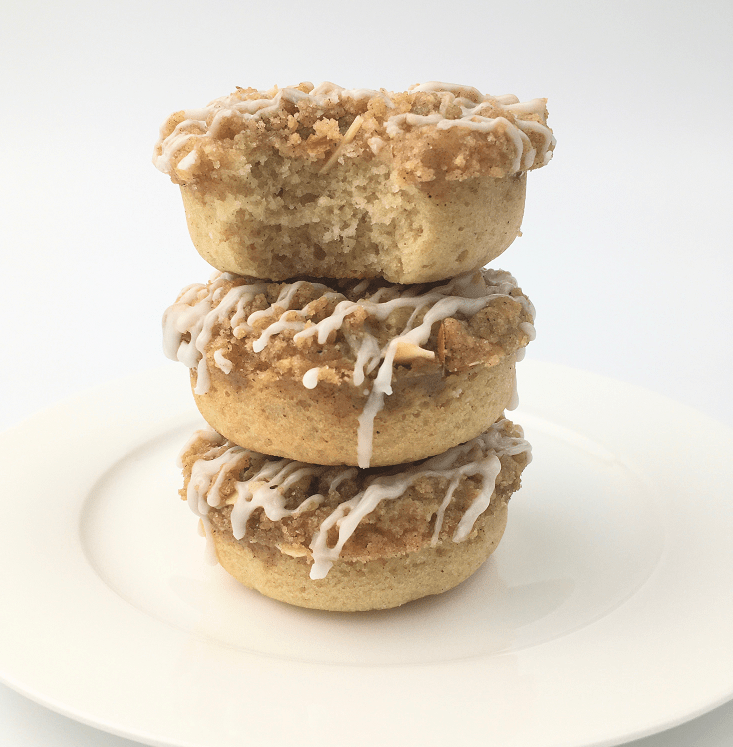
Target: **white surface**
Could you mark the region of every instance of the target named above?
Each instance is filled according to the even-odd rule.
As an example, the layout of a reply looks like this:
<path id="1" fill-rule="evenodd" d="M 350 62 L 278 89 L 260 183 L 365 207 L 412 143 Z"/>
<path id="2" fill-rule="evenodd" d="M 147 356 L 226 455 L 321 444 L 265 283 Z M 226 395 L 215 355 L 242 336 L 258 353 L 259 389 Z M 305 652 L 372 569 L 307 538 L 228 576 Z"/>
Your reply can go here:
<path id="1" fill-rule="evenodd" d="M 505 747 L 578 747 L 613 744 L 675 725 L 733 698 L 733 504 L 730 500 L 733 465 L 720 457 L 733 451 L 733 431 L 696 412 L 641 389 L 556 365 L 527 362 L 523 368 L 524 403 L 518 416 L 537 454 L 511 507 L 511 521 L 498 551 L 476 575 L 454 591 L 385 612 L 354 614 L 320 613 L 279 604 L 241 587 L 219 568 L 206 565 L 195 517 L 175 498 L 180 479 L 174 458 L 200 420 L 191 403 L 185 370 L 171 366 L 106 386 L 35 417 L 0 439 L 5 496 L 4 519 L 14 530 L 0 546 L 0 584 L 5 620 L 0 646 L 0 680 L 44 705 L 110 732 L 156 745 L 233 747 L 241 743 L 243 722 L 253 743 L 267 747 L 298 743 L 306 747 L 340 745 L 350 724 L 360 724 L 349 745 L 478 743 L 489 720 L 494 738 Z M 69 438 L 69 418 L 76 418 L 73 438 Z"/>
<path id="2" fill-rule="evenodd" d="M 148 162 L 159 124 L 175 109 L 199 105 L 234 88 L 330 79 L 343 85 L 397 88 L 428 79 L 465 82 L 491 93 L 514 92 L 522 98 L 547 95 L 559 146 L 553 163 L 530 176 L 523 235 L 496 264 L 513 272 L 538 308 L 538 336 L 527 357 L 562 363 L 646 386 L 733 426 L 731 315 L 733 281 L 731 151 L 725 140 L 732 116 L 733 8 L 729 2 L 488 2 L 372 2 L 366 5 L 320 0 L 311 3 L 183 2 L 8 2 L 0 25 L 3 173 L 0 184 L 2 352 L 0 430 L 94 384 L 160 365 L 159 318 L 182 286 L 207 277 L 209 270 L 190 247 L 177 190 Z M 0 742 L 7 745 L 120 744 L 120 740 L 78 725 L 0 688 Z M 733 738 L 730 705 L 643 746 L 729 745 Z"/>

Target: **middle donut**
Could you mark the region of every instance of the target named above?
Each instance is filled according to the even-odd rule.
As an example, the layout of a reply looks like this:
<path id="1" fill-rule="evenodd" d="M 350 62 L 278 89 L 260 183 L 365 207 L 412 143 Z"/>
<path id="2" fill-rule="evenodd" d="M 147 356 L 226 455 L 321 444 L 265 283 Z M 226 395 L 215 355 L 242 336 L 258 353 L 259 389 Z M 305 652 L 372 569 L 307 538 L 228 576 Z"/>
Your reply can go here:
<path id="1" fill-rule="evenodd" d="M 163 316 L 164 346 L 167 356 L 189 366 L 195 401 L 205 420 L 222 435 L 244 448 L 306 462 L 327 465 L 381 466 L 405 463 L 433 456 L 479 435 L 516 400 L 515 363 L 534 334 L 534 308 L 510 274 L 499 269 L 467 272 L 448 281 L 419 285 L 394 285 L 381 280 L 332 280 L 300 279 L 283 283 L 218 273 L 206 284 L 189 285 Z"/>

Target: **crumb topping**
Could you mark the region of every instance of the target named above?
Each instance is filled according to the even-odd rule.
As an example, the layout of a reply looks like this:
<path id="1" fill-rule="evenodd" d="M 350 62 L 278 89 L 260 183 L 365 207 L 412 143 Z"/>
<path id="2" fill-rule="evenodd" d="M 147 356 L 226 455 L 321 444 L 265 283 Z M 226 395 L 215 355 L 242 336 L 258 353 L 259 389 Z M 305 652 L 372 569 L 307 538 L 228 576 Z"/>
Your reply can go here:
<path id="1" fill-rule="evenodd" d="M 193 284 L 184 289 L 163 317 L 165 355 L 198 370 L 198 394 L 206 391 L 210 367 L 217 368 L 224 373 L 254 371 L 301 379 L 317 365 L 317 380 L 359 385 L 378 376 L 381 361 L 404 367 L 442 367 L 453 373 L 481 364 L 490 366 L 527 344 L 533 336 L 534 308 L 509 273 L 497 269 L 465 273 L 447 282 L 404 286 L 380 280 L 298 280 L 282 284 L 217 272 L 207 284 Z"/>
<path id="2" fill-rule="evenodd" d="M 351 467 L 327 467 L 268 456 L 236 446 L 212 430 L 198 431 L 183 449 L 180 460 L 185 482 L 180 494 L 211 532 L 211 527 L 230 532 L 236 539 L 256 543 L 312 563 L 311 578 L 323 578 L 336 559 L 367 560 L 411 552 L 447 541 L 462 542 L 470 536 L 477 518 L 497 502 L 506 502 L 520 486 L 520 474 L 531 458 L 531 449 L 520 428 L 503 418 L 482 435 L 431 459 L 409 465 L 361 470 Z"/>
<path id="3" fill-rule="evenodd" d="M 267 91 L 238 87 L 234 93 L 214 100 L 206 108 L 177 111 L 163 124 L 152 161 L 177 184 L 190 184 L 215 177 L 218 170 L 238 170 L 278 152 L 283 157 L 313 162 L 324 173 L 344 159 L 357 157 L 388 162 L 398 182 L 409 184 L 428 183 L 441 180 L 461 180 L 484 175 L 501 177 L 544 166 L 552 157 L 556 141 L 547 123 L 546 99 L 538 98 L 523 103 L 514 95 L 489 96 L 472 87 L 434 82 L 412 86 L 405 92 L 343 88 L 327 82 L 316 87 L 306 82 L 294 87 L 274 88 Z"/>

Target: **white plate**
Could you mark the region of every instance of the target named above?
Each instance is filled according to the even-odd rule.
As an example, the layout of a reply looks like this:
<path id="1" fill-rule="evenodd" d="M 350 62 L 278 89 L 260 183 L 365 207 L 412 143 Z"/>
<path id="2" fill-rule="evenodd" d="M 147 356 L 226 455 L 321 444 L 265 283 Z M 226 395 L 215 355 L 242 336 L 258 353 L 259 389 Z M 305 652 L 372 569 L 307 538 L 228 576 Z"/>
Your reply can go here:
<path id="1" fill-rule="evenodd" d="M 647 391 L 566 368 L 526 361 L 520 371 L 521 408 L 515 415 L 534 447 L 534 460 L 511 504 L 509 527 L 497 552 L 478 574 L 453 592 L 381 613 L 336 614 L 302 610 L 268 600 L 239 586 L 219 568 L 206 565 L 195 518 L 175 496 L 180 480 L 173 458 L 198 421 L 183 369 L 176 365 L 103 387 L 39 415 L 0 437 L 3 530 L 0 545 L 0 679 L 26 696 L 80 721 L 151 745 L 230 746 L 433 745 L 488 743 L 510 747 L 571 747 L 618 744 L 680 723 L 733 698 L 733 504 L 731 500 L 733 432 L 705 416 Z"/>

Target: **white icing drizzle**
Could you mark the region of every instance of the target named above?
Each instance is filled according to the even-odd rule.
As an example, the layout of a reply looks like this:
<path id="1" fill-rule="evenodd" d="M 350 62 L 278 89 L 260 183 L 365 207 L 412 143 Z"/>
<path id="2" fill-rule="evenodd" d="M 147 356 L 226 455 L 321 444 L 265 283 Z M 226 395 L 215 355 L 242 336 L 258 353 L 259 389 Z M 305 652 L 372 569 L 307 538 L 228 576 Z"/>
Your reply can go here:
<path id="1" fill-rule="evenodd" d="M 218 492 L 221 482 L 227 471 L 226 466 L 231 452 L 231 448 L 218 456 L 220 437 L 215 431 L 200 431 L 191 437 L 180 453 L 178 462 L 181 467 L 181 457 L 200 436 L 212 443 L 212 448 L 194 463 L 187 491 L 187 503 L 192 512 L 200 518 L 200 525 L 206 538 L 206 549 L 205 556 L 208 563 L 215 565 L 217 561 L 211 529 L 211 523 L 208 515 L 210 506 L 216 507 L 220 505 Z"/>
<path id="2" fill-rule="evenodd" d="M 399 112 L 383 121 L 388 138 L 396 138 L 407 128 L 430 126 L 445 129 L 459 127 L 487 134 L 498 132 L 509 138 L 517 151 L 511 171 L 516 172 L 532 168 L 538 150 L 532 146 L 527 133 L 531 132 L 541 137 L 540 162 L 543 166 L 550 160 L 556 142 L 550 129 L 542 122 L 519 118 L 537 116 L 544 122 L 546 99 L 537 98 L 522 103 L 514 95 L 492 96 L 483 94 L 471 87 L 434 81 L 408 88 L 409 93 L 427 92 L 442 94 L 440 111 L 426 115 Z M 297 105 L 302 101 L 324 109 L 346 99 L 360 100 L 380 97 L 391 109 L 396 105 L 387 92 L 368 89 L 346 89 L 326 81 L 307 93 L 293 87 L 275 88 L 268 91 L 257 91 L 257 98 L 243 99 L 240 91 L 216 99 L 203 108 L 185 110 L 183 119 L 169 135 L 159 138 L 152 163 L 161 171 L 170 174 L 174 167 L 183 172 L 195 164 L 198 158 L 192 150 L 175 164 L 175 156 L 192 141 L 218 137 L 223 123 L 232 117 L 247 120 L 264 120 L 279 113 L 283 102 Z M 322 170 L 327 171 L 338 158 L 343 147 L 353 138 L 362 121 L 358 117 Z M 381 153 L 385 143 L 382 138 L 375 136 L 367 141 L 374 155 Z M 514 124 L 504 116 L 489 116 L 488 111 L 502 110 L 515 116 Z M 446 116 L 447 108 L 456 105 L 460 107 L 461 114 L 458 118 Z"/>
<path id="3" fill-rule="evenodd" d="M 266 290 L 266 283 L 234 287 L 221 299 L 222 284 L 232 277 L 222 273 L 208 286 L 200 284 L 193 284 L 184 289 L 177 302 L 165 312 L 163 320 L 163 340 L 164 352 L 169 358 L 180 361 L 189 367 L 197 369 L 197 384 L 195 390 L 195 394 L 203 394 L 208 391 L 210 380 L 204 351 L 211 338 L 214 325 L 223 322 L 234 309 L 253 300 L 256 295 Z M 187 333 L 190 339 L 186 341 L 181 338 Z"/>
<path id="4" fill-rule="evenodd" d="M 521 330 L 527 334 L 531 342 L 536 338 L 536 332 L 533 324 L 526 322 L 521 322 L 519 326 Z"/>
<path id="5" fill-rule="evenodd" d="M 317 473 L 319 467 L 284 459 L 273 463 L 266 463 L 254 477 L 244 482 L 237 482 L 236 487 L 237 498 L 231 513 L 231 523 L 233 535 L 236 539 L 241 539 L 245 536 L 247 523 L 254 510 L 261 507 L 269 520 L 278 521 L 287 516 L 292 516 L 314 507 L 324 500 L 324 496 L 318 494 L 310 496 L 294 510 L 285 509 L 285 497 L 289 488 L 303 478 Z"/>
<path id="6" fill-rule="evenodd" d="M 214 353 L 214 360 L 218 368 L 225 374 L 230 374 L 233 367 L 232 362 L 225 357 L 221 350 L 216 350 Z"/>
<path id="7" fill-rule="evenodd" d="M 254 312 L 243 323 L 243 305 L 265 290 L 265 283 L 237 285 L 225 292 L 224 284 L 234 276 L 217 274 L 208 285 L 193 285 L 184 289 L 178 301 L 165 312 L 163 319 L 164 350 L 167 356 L 197 370 L 196 394 L 206 394 L 209 386 L 209 373 L 205 350 L 216 324 L 225 324 L 228 317 L 235 336 L 243 329 L 252 330 L 254 321 L 273 318 L 253 343 L 253 352 L 262 352 L 272 338 L 285 330 L 295 331 L 294 342 L 315 336 L 318 344 L 325 345 L 331 333 L 341 328 L 347 316 L 361 310 L 376 321 L 385 321 L 396 309 L 405 308 L 413 310 L 403 329 L 383 345 L 365 329 L 363 336 L 357 340 L 345 335 L 355 357 L 353 384 L 358 387 L 365 383 L 372 372 L 377 371 L 359 420 L 357 435 L 357 454 L 359 466 L 366 469 L 371 463 L 374 421 L 384 404 L 384 397 L 392 395 L 393 364 L 403 362 L 404 351 L 411 351 L 410 357 L 432 358 L 434 354 L 421 347 L 429 340 L 434 324 L 458 313 L 471 316 L 487 305 L 492 299 L 508 295 L 517 287 L 515 280 L 509 273 L 499 270 L 466 272 L 439 286 L 427 289 L 423 286 L 383 286 L 370 297 L 352 301 L 345 299 L 338 302 L 330 315 L 315 323 L 308 320 L 310 302 L 300 309 L 289 308 L 304 280 L 282 285 L 278 300 L 267 309 Z M 310 369 L 303 377 L 303 385 L 312 389 L 318 382 L 317 369 Z M 534 319 L 534 308 L 525 296 L 514 296 Z M 344 297 L 320 284 L 313 286 L 332 299 Z M 215 364 L 227 375 L 224 363 L 214 355 Z M 524 322 L 524 333 L 534 335 L 534 327 Z"/>
<path id="8" fill-rule="evenodd" d="M 346 146 L 354 139 L 363 122 L 363 115 L 358 115 L 345 133 L 338 146 L 321 170 L 321 173 L 326 173 L 338 160 Z"/>
<path id="9" fill-rule="evenodd" d="M 315 367 L 308 370 L 304 375 L 302 381 L 304 387 L 308 389 L 313 389 L 317 386 L 320 369 L 320 367 Z"/>
<path id="10" fill-rule="evenodd" d="M 383 501 L 399 498 L 420 478 L 437 478 L 446 481 L 446 495 L 437 511 L 431 546 L 438 544 L 445 513 L 461 480 L 471 476 L 481 476 L 481 489 L 464 514 L 451 538 L 453 542 L 462 542 L 468 538 L 478 517 L 489 507 L 501 465 L 499 456 L 526 453 L 531 460 L 531 447 L 522 437 L 509 436 L 503 431 L 504 421 L 499 421 L 482 435 L 423 462 L 408 466 L 397 474 L 377 476 L 366 482 L 366 486 L 352 498 L 339 504 L 320 525 L 312 537 L 309 547 L 313 560 L 310 575 L 312 579 L 324 578 L 363 519 Z M 258 507 L 273 522 L 315 509 L 326 498 L 321 494 L 310 495 L 294 509 L 285 508 L 287 491 L 302 479 L 317 474 L 321 467 L 291 460 L 266 457 L 261 467 L 246 480 L 235 479 L 234 496 L 225 502 L 232 505 L 231 525 L 234 538 L 245 538 L 249 518 Z M 260 460 L 262 455 L 229 443 L 212 429 L 195 433 L 184 451 L 200 436 L 212 443 L 212 447 L 193 463 L 187 491 L 188 504 L 204 525 L 209 546 L 211 535 L 209 509 L 223 506 L 220 488 L 227 475 L 242 468 L 248 457 Z M 343 467 L 330 481 L 329 492 L 357 474 L 356 468 Z M 338 531 L 338 539 L 332 547 L 328 545 L 328 532 L 334 526 Z"/>

